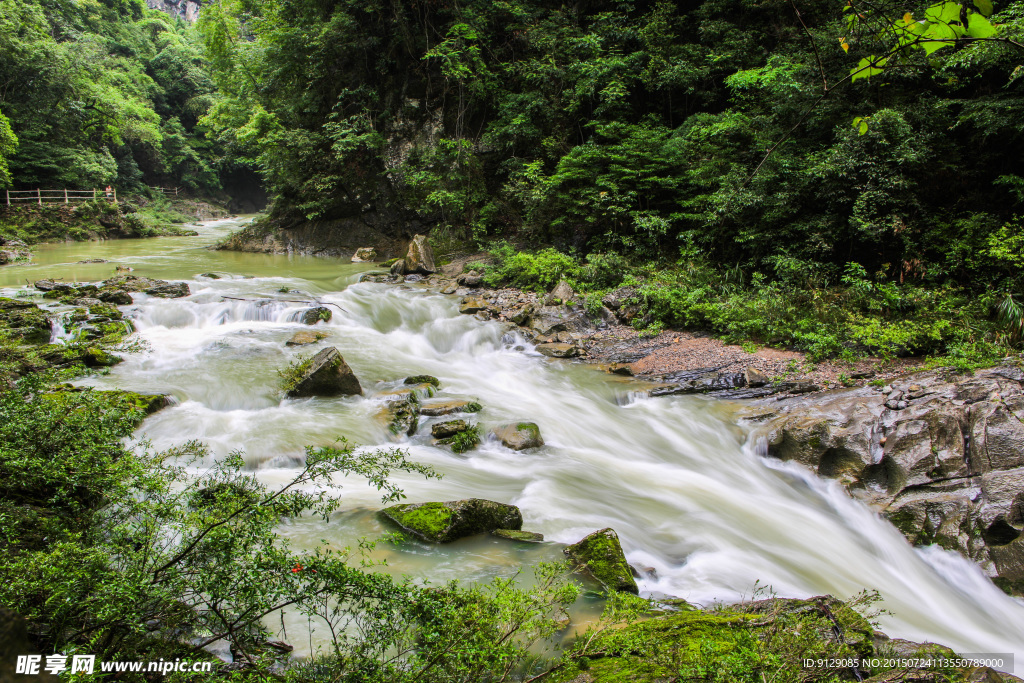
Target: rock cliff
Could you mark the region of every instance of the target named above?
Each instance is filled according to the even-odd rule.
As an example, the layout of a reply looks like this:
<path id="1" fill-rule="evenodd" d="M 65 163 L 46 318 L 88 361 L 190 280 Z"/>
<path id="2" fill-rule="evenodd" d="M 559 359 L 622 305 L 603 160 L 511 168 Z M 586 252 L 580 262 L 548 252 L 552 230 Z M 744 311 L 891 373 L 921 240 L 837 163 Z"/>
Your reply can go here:
<path id="1" fill-rule="evenodd" d="M 146 0 L 148 8 L 163 11 L 173 16 L 181 18 L 187 22 L 192 23 L 196 21 L 203 0 Z"/>
<path id="2" fill-rule="evenodd" d="M 823 476 L 841 480 L 854 496 L 870 504 L 888 518 L 916 545 L 937 544 L 974 560 L 1006 591 L 1024 594 L 1024 406 L 1024 373 L 1017 364 L 1008 364 L 967 376 L 941 370 L 912 374 L 883 387 L 871 387 L 825 392 L 782 404 L 768 401 L 746 408 L 746 418 L 759 424 L 754 436 L 766 440 L 768 456 L 800 462 Z"/>

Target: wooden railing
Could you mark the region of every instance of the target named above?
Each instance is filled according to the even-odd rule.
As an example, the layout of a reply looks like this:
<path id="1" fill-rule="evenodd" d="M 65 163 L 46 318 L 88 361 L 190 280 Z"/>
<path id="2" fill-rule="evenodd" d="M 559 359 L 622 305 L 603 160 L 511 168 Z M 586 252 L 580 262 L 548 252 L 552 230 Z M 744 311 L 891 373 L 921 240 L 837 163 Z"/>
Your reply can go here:
<path id="1" fill-rule="evenodd" d="M 41 205 L 59 203 L 68 204 L 96 199 L 103 199 L 116 203 L 117 201 L 116 189 L 107 190 L 71 190 L 67 189 L 57 190 L 47 190 L 37 189 L 35 190 L 5 190 L 6 200 L 6 205 L 22 205 L 32 203 Z"/>
<path id="2" fill-rule="evenodd" d="M 150 190 L 164 194 L 166 196 L 178 196 L 179 192 L 179 187 L 170 187 L 148 186 Z"/>

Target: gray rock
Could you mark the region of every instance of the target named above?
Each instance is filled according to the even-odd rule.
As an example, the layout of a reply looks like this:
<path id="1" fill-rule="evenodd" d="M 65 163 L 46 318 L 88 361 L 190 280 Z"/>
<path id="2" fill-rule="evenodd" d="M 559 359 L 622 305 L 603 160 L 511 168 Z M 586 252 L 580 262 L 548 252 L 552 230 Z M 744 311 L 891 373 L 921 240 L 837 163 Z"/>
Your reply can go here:
<path id="1" fill-rule="evenodd" d="M 419 411 L 422 416 L 439 416 L 463 412 L 468 413 L 479 412 L 483 407 L 478 403 L 466 400 L 450 400 L 438 399 L 421 403 Z"/>
<path id="2" fill-rule="evenodd" d="M 556 286 L 546 297 L 544 301 L 546 305 L 556 305 L 568 303 L 572 301 L 575 295 L 574 291 L 568 283 L 562 280 Z"/>
<path id="3" fill-rule="evenodd" d="M 151 296 L 162 298 L 180 298 L 189 296 L 191 293 L 189 286 L 185 283 L 179 282 L 177 283 L 162 283 L 145 290 L 145 293 Z"/>
<path id="4" fill-rule="evenodd" d="M 392 265 L 390 269 L 390 274 L 393 276 L 403 276 L 408 272 L 405 259 L 397 259 Z"/>
<path id="5" fill-rule="evenodd" d="M 508 424 L 493 428 L 491 432 L 505 447 L 517 451 L 544 446 L 544 442 L 541 436 L 539 428 L 534 422 L 521 422 Z"/>
<path id="6" fill-rule="evenodd" d="M 392 436 L 398 437 L 404 434 L 411 436 L 415 433 L 418 427 L 418 411 L 417 400 L 414 393 L 410 391 L 406 396 L 397 396 L 392 400 L 388 400 L 382 408 L 378 411 L 377 416 L 378 421 L 384 424 Z"/>
<path id="7" fill-rule="evenodd" d="M 437 271 L 435 264 L 433 251 L 425 235 L 415 235 L 409 246 L 405 259 L 406 272 L 410 273 L 431 274 Z"/>
<path id="8" fill-rule="evenodd" d="M 329 346 L 313 356 L 291 386 L 286 388 L 288 396 L 297 397 L 352 395 L 362 395 L 361 385 L 351 369 L 344 360 L 337 348 Z"/>
<path id="9" fill-rule="evenodd" d="M 473 272 L 470 273 L 459 275 L 456 280 L 459 285 L 471 288 L 477 288 L 483 285 L 483 277 Z"/>
<path id="10" fill-rule="evenodd" d="M 120 289 L 104 287 L 98 291 L 97 298 L 103 302 L 118 305 L 129 305 L 133 303 L 133 299 L 129 293 Z"/>
<path id="11" fill-rule="evenodd" d="M 569 343 L 553 342 L 555 343 L 544 343 L 536 345 L 536 350 L 545 356 L 557 358 L 568 358 L 580 355 L 580 350 L 575 344 Z"/>
<path id="12" fill-rule="evenodd" d="M 351 259 L 352 262 L 356 263 L 373 261 L 377 257 L 376 250 L 370 247 L 364 247 L 356 250 Z"/>
<path id="13" fill-rule="evenodd" d="M 744 375 L 746 385 L 750 387 L 759 387 L 767 385 L 770 381 L 770 378 L 762 372 L 753 366 L 746 368 Z"/>
<path id="14" fill-rule="evenodd" d="M 520 530 L 523 522 L 520 510 L 515 506 L 476 498 L 445 502 L 431 502 L 419 504 L 403 504 L 391 506 L 382 511 L 383 515 L 414 535 L 429 542 L 448 543 L 467 536 L 490 532 L 499 529 Z"/>
<path id="15" fill-rule="evenodd" d="M 487 304 L 481 297 L 475 296 L 468 296 L 463 299 L 459 309 L 460 313 L 467 314 L 474 314 L 484 310 L 486 310 Z"/>
<path id="16" fill-rule="evenodd" d="M 508 529 L 496 529 L 491 532 L 492 535 L 501 538 L 520 542 L 533 543 L 540 543 L 544 541 L 544 536 L 540 533 Z"/>
<path id="17" fill-rule="evenodd" d="M 289 340 L 285 342 L 285 346 L 299 346 L 313 344 L 327 337 L 327 333 L 303 330 L 302 330 L 296 332 Z"/>
<path id="18" fill-rule="evenodd" d="M 333 314 L 330 308 L 321 306 L 304 309 L 298 313 L 298 320 L 304 324 L 309 325 L 315 325 L 322 320 L 326 322 L 331 320 Z"/>
<path id="19" fill-rule="evenodd" d="M 451 420 L 434 424 L 431 428 L 431 436 L 438 439 L 442 439 L 451 437 L 458 433 L 469 429 L 469 424 L 464 420 Z"/>

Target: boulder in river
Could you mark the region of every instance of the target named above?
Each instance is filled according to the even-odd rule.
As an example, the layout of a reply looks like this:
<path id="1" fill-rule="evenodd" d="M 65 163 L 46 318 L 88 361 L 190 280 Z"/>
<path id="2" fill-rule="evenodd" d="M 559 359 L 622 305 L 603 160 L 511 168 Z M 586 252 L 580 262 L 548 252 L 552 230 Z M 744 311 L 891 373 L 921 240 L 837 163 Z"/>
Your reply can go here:
<path id="1" fill-rule="evenodd" d="M 317 331 L 299 330 L 289 340 L 285 342 L 285 346 L 301 346 L 315 343 L 324 339 L 328 336 L 327 333 Z"/>
<path id="2" fill-rule="evenodd" d="M 364 247 L 356 250 L 351 259 L 352 263 L 368 262 L 372 261 L 376 258 L 377 254 L 375 249 L 371 247 Z"/>
<path id="3" fill-rule="evenodd" d="M 173 283 L 165 282 L 146 289 L 145 293 L 151 296 L 162 298 L 180 298 L 189 296 L 191 293 L 189 286 L 183 282 L 179 282 Z"/>
<path id="4" fill-rule="evenodd" d="M 429 384 L 436 388 L 440 388 L 440 382 L 438 378 L 428 375 L 417 375 L 404 378 L 403 384 L 408 385 Z"/>
<path id="5" fill-rule="evenodd" d="M 299 314 L 299 321 L 307 325 L 314 325 L 321 321 L 330 321 L 332 317 L 332 311 L 326 307 L 321 306 L 304 309 Z"/>
<path id="6" fill-rule="evenodd" d="M 616 532 L 611 527 L 594 532 L 580 541 L 565 548 L 564 553 L 580 568 L 585 570 L 609 590 L 638 593 L 638 588 L 623 552 Z"/>
<path id="7" fill-rule="evenodd" d="M 385 425 L 390 433 L 396 437 L 404 434 L 412 436 L 416 431 L 418 426 L 418 414 L 416 396 L 411 392 L 402 397 L 387 401 L 377 414 L 377 419 Z"/>
<path id="8" fill-rule="evenodd" d="M 87 367 L 111 367 L 123 362 L 123 358 L 96 347 L 90 347 L 85 350 L 82 355 L 82 360 Z"/>
<path id="9" fill-rule="evenodd" d="M 118 289 L 129 292 L 142 292 L 160 285 L 169 284 L 165 281 L 152 279 L 139 276 L 129 275 L 119 275 L 102 282 L 103 286 L 114 289 Z"/>
<path id="10" fill-rule="evenodd" d="M 544 442 L 541 436 L 539 428 L 534 422 L 512 423 L 493 428 L 491 433 L 506 447 L 518 451 L 543 446 Z"/>
<path id="11" fill-rule="evenodd" d="M 440 422 L 431 426 L 431 436 L 438 439 L 444 439 L 453 436 L 458 433 L 469 429 L 469 425 L 465 420 L 459 419 Z"/>
<path id="12" fill-rule="evenodd" d="M 97 293 L 96 298 L 103 302 L 116 305 L 129 305 L 133 303 L 131 295 L 125 290 L 114 287 L 103 287 Z"/>
<path id="13" fill-rule="evenodd" d="M 433 251 L 425 235 L 415 235 L 409 246 L 405 259 L 405 268 L 407 273 L 416 273 L 428 275 L 436 272 L 436 268 Z"/>
<path id="14" fill-rule="evenodd" d="M 286 394 L 291 397 L 358 395 L 363 393 L 359 381 L 336 347 L 327 347 L 292 370 L 294 375 L 286 379 Z"/>
<path id="15" fill-rule="evenodd" d="M 470 413 L 479 412 L 482 408 L 481 404 L 469 400 L 453 399 L 437 399 L 421 403 L 419 411 L 421 415 L 430 417 L 446 415 L 454 413 Z"/>
<path id="16" fill-rule="evenodd" d="M 441 543 L 451 542 L 467 536 L 489 532 L 499 529 L 520 530 L 523 522 L 521 512 L 516 506 L 474 498 L 447 502 L 431 502 L 419 504 L 399 504 L 383 509 L 382 514 L 409 532 L 426 541 Z"/>
<path id="17" fill-rule="evenodd" d="M 485 310 L 487 306 L 486 302 L 480 296 L 468 296 L 463 299 L 459 309 L 459 312 L 463 314 L 473 314 Z"/>
<path id="18" fill-rule="evenodd" d="M 395 276 L 402 276 L 408 273 L 405 259 L 398 259 L 390 266 L 390 275 Z"/>
<path id="19" fill-rule="evenodd" d="M 491 532 L 492 535 L 497 537 L 515 541 L 531 543 L 540 543 L 544 541 L 544 534 L 519 530 L 505 529 L 496 529 Z"/>

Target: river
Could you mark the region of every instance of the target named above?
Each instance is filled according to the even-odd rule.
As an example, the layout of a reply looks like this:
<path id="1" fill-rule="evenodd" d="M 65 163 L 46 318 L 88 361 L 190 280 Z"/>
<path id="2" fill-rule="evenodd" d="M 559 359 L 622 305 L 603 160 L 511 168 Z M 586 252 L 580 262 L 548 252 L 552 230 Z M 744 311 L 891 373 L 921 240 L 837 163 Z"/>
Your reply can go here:
<path id="1" fill-rule="evenodd" d="M 884 598 L 881 628 L 891 636 L 944 643 L 963 653 L 1024 653 L 1024 605 L 1004 595 L 969 561 L 936 547 L 912 549 L 900 533 L 838 487 L 797 466 L 760 458 L 734 418 L 734 404 L 697 397 L 642 398 L 625 381 L 582 364 L 549 359 L 505 339 L 500 325 L 457 313 L 457 300 L 419 288 L 358 282 L 370 266 L 312 257 L 232 253 L 205 249 L 245 219 L 204 222 L 198 236 L 38 246 L 34 264 L 0 268 L 0 284 L 6 296 L 44 276 L 91 282 L 112 276 L 115 265 L 131 266 L 139 276 L 188 281 L 193 293 L 189 298 L 169 300 L 138 296 L 128 311 L 148 349 L 131 355 L 107 374 L 83 379 L 84 384 L 173 394 L 178 402 L 146 420 L 139 429 L 160 449 L 194 438 L 207 442 L 216 458 L 240 448 L 261 478 L 272 484 L 289 479 L 308 444 L 325 445 L 342 436 L 365 446 L 393 446 L 385 427 L 372 418 L 381 403 L 374 395 L 412 374 L 431 374 L 441 379 L 440 397 L 471 397 L 485 406 L 475 417 L 483 427 L 515 420 L 536 421 L 548 445 L 534 453 L 514 453 L 489 440 L 463 456 L 430 445 L 429 427 L 397 444 L 445 475 L 440 481 L 397 476 L 410 502 L 478 497 L 519 505 L 527 530 L 541 532 L 550 543 L 530 547 L 489 537 L 468 539 L 444 546 L 382 544 L 373 552 L 393 573 L 472 581 L 510 574 L 525 564 L 561 558 L 561 546 L 604 526 L 616 529 L 631 564 L 655 568 L 656 578 L 640 579 L 641 593 L 674 595 L 702 605 L 749 598 L 757 581 L 781 596 L 805 597 L 827 593 L 846 598 L 864 589 L 877 589 Z M 380 507 L 379 494 L 359 480 L 337 481 L 345 508 L 328 522 L 301 518 L 281 529 L 296 545 L 312 547 L 322 538 L 338 549 L 387 531 L 372 511 Z M 363 383 L 366 396 L 331 399 L 282 399 L 277 372 L 300 354 L 335 345 Z M 288 319 L 311 295 L 336 305 L 332 321 L 317 326 L 330 336 L 313 347 L 286 348 L 284 341 L 304 326 Z M 318 641 L 304 636 L 305 623 L 288 622 L 288 637 L 302 655 Z M 263 304 L 224 298 L 274 300 Z M 580 619 L 597 606 L 581 606 Z M 100 257 L 107 263 L 76 263 Z"/>

